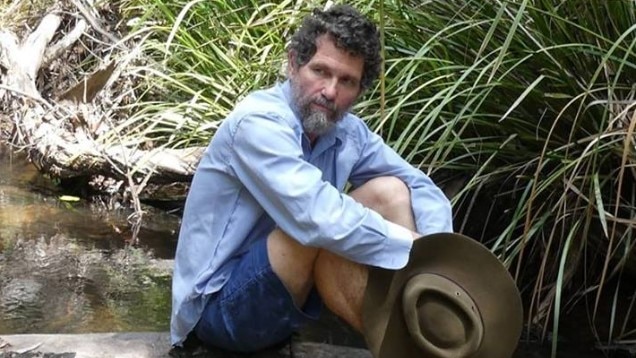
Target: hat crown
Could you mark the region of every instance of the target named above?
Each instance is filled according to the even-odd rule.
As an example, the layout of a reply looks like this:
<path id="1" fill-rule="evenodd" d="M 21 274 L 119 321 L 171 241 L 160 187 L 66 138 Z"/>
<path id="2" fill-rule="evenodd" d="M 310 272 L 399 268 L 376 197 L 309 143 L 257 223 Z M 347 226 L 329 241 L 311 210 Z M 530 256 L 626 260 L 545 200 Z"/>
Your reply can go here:
<path id="1" fill-rule="evenodd" d="M 449 306 L 443 296 L 439 295 L 431 294 L 430 297 L 421 297 L 417 304 L 417 314 L 419 321 L 419 325 L 422 330 L 422 334 L 430 340 L 434 345 L 445 348 L 457 347 L 465 343 L 469 334 L 467 331 L 467 317 L 454 305 Z"/>
<path id="2" fill-rule="evenodd" d="M 403 301 L 404 319 L 413 340 L 426 356 L 431 356 L 443 358 L 468 356 L 478 350 L 483 339 L 483 323 L 479 312 L 473 300 L 463 288 L 451 280 L 441 275 L 429 273 L 422 273 L 413 276 L 406 283 L 403 293 Z"/>

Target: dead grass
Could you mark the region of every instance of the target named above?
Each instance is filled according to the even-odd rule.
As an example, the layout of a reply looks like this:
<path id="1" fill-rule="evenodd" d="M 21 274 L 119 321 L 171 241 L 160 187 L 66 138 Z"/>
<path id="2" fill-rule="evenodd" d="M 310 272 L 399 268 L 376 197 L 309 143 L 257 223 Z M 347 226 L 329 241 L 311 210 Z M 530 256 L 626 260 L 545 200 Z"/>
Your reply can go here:
<path id="1" fill-rule="evenodd" d="M 52 7 L 64 3 L 68 1 L 52 0 L 0 0 L 0 28 L 11 31 L 20 35 L 35 26 L 45 12 Z"/>

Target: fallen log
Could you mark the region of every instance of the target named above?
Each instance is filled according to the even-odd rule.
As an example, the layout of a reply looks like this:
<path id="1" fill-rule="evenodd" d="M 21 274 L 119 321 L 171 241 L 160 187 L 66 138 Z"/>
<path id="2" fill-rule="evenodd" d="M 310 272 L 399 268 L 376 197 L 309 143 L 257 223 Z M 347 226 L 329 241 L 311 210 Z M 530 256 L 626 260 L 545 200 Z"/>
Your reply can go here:
<path id="1" fill-rule="evenodd" d="M 126 60 L 104 60 L 99 68 L 57 96 L 43 95 L 37 84 L 38 74 L 70 49 L 95 22 L 84 4 L 73 1 L 80 13 L 73 15 L 57 6 L 46 13 L 36 28 L 21 39 L 17 34 L 5 29 L 0 29 L 0 65 L 3 69 L 0 84 L 0 107 L 3 113 L 0 120 L 9 121 L 13 128 L 11 137 L 7 139 L 16 147 L 25 150 L 37 168 L 53 177 L 61 179 L 99 175 L 115 178 L 142 185 L 148 182 L 186 182 L 190 180 L 204 148 L 199 147 L 179 149 L 161 147 L 146 149 L 137 143 L 128 143 L 112 139 L 115 130 L 109 113 L 99 101 L 100 92 L 116 81 Z M 70 22 L 74 24 L 70 30 L 60 36 L 60 25 L 64 22 Z M 112 46 L 127 46 L 121 42 Z M 104 140 L 105 134 L 110 134 L 110 139 Z M 105 37 L 112 40 L 115 36 Z M 52 43 L 53 38 L 60 39 Z"/>

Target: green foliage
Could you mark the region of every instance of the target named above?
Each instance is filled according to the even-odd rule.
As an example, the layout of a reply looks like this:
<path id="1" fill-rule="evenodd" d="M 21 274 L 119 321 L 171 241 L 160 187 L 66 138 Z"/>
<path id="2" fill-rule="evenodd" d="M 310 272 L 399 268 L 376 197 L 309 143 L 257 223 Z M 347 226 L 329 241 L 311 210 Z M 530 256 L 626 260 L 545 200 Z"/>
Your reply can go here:
<path id="1" fill-rule="evenodd" d="M 151 33 L 143 48 L 154 59 L 150 65 L 142 69 L 146 79 L 147 93 L 137 105 L 136 116 L 122 126 L 137 132 L 140 130 L 173 146 L 204 145 L 209 139 L 219 122 L 229 113 L 235 102 L 252 90 L 268 86 L 284 76 L 285 45 L 293 24 L 302 16 L 301 3 L 288 0 L 276 3 L 265 3 L 253 0 L 230 3 L 223 1 L 183 1 L 129 0 L 122 5 L 127 9 L 126 17 L 139 16 L 137 31 L 141 34 Z M 307 8 L 309 2 L 303 2 L 302 9 Z"/>
<path id="2" fill-rule="evenodd" d="M 482 239 L 509 267 L 527 296 L 527 312 L 531 322 L 553 322 L 555 338 L 558 330 L 558 318 L 566 303 L 589 297 L 596 304 L 609 279 L 618 276 L 631 257 L 636 199 L 634 184 L 634 98 L 636 13 L 633 0 L 562 1 L 558 0 L 384 0 L 353 3 L 383 25 L 385 74 L 357 105 L 356 111 L 408 160 L 434 177 L 442 186 L 463 183 L 453 197 L 456 213 L 456 229 Z M 126 0 L 124 6 L 140 16 L 138 33 L 151 33 L 145 45 L 155 61 L 146 68 L 148 88 L 128 126 L 170 146 L 205 144 L 236 101 L 247 93 L 281 78 L 285 57 L 284 46 L 299 19 L 310 7 L 324 2 L 287 1 L 261 4 L 255 1 L 194 1 Z"/>
<path id="3" fill-rule="evenodd" d="M 536 319 L 560 315 L 558 298 L 565 289 L 571 298 L 596 292 L 595 304 L 608 278 L 618 274 L 631 254 L 634 201 L 633 173 L 634 89 L 634 3 L 629 1 L 433 1 L 418 5 L 402 5 L 401 13 L 391 13 L 392 27 L 387 27 L 386 113 L 376 112 L 368 116 L 402 154 L 416 164 L 428 166 L 429 171 L 455 175 L 467 182 L 454 199 L 460 229 L 484 240 L 510 265 L 516 277 L 533 288 L 529 295 L 529 315 Z"/>

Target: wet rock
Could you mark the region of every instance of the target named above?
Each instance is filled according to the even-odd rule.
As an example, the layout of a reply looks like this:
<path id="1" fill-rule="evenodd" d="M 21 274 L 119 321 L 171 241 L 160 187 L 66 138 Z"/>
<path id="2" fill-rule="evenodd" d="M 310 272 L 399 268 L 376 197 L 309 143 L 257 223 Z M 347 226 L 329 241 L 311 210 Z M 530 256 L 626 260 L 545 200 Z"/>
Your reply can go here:
<path id="1" fill-rule="evenodd" d="M 271 349 L 249 354 L 241 354 L 203 348 L 196 351 L 179 351 L 174 349 L 169 352 L 170 357 L 177 358 L 339 358 L 343 357 L 352 358 L 372 358 L 371 353 L 367 350 L 356 348 L 340 346 L 336 346 L 323 343 L 305 342 L 296 342 L 277 348 Z"/>
<path id="2" fill-rule="evenodd" d="M 74 356 L 57 356 L 55 357 L 92 358 L 114 357 L 149 358 L 242 358 L 246 357 L 259 358 L 372 358 L 367 350 L 362 349 L 330 345 L 322 343 L 303 342 L 294 340 L 276 347 L 253 354 L 237 354 L 205 348 L 200 346 L 183 349 L 171 349 L 169 345 L 169 336 L 167 332 L 139 332 L 135 333 L 124 333 L 37 335 L 12 335 L 2 337 L 12 345 L 11 350 L 17 353 L 23 347 L 36 347 L 40 354 L 74 354 Z"/>

